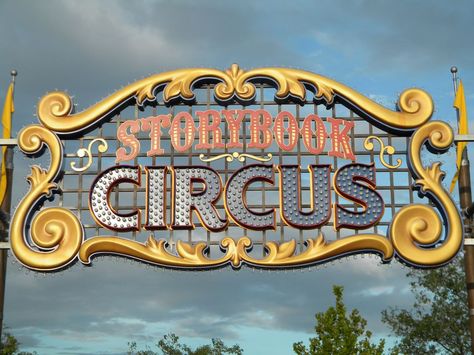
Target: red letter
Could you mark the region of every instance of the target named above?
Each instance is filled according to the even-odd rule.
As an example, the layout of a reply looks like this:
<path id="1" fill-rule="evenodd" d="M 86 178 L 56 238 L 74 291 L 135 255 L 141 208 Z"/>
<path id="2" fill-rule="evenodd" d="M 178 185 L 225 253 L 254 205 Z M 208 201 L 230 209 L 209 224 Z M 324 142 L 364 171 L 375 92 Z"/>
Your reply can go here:
<path id="1" fill-rule="evenodd" d="M 147 156 L 151 156 L 164 154 L 164 150 L 160 147 L 160 140 L 162 132 L 161 131 L 161 127 L 165 127 L 165 128 L 170 126 L 170 115 L 159 115 L 155 117 L 150 117 L 141 119 L 141 126 L 143 131 L 150 131 L 149 137 L 151 138 L 151 149 L 147 152 Z"/>
<path id="2" fill-rule="evenodd" d="M 296 146 L 298 139 L 299 132 L 298 131 L 298 124 L 295 118 L 291 113 L 286 111 L 281 111 L 275 119 L 273 130 L 275 137 L 275 139 L 280 148 L 285 151 L 290 151 Z M 285 144 L 284 136 L 286 131 L 288 134 L 288 144 Z M 288 121 L 288 128 L 285 128 L 284 121 L 286 117 Z"/>
<path id="3" fill-rule="evenodd" d="M 272 118 L 270 114 L 265 110 L 261 109 L 259 110 L 251 111 L 250 130 L 251 139 L 248 145 L 249 148 L 258 148 L 263 149 L 267 148 L 271 145 L 273 136 L 271 131 L 270 126 L 272 122 Z M 263 120 L 260 119 L 261 116 Z"/>
<path id="4" fill-rule="evenodd" d="M 207 149 L 222 148 L 225 146 L 222 142 L 222 132 L 220 126 L 221 121 L 221 117 L 218 111 L 214 110 L 208 110 L 202 111 L 195 112 L 199 118 L 199 144 L 196 145 L 195 149 Z M 213 135 L 213 144 L 209 143 L 210 133 L 214 134 Z M 214 123 L 210 124 L 209 119 L 212 115 L 212 122 Z"/>
<path id="5" fill-rule="evenodd" d="M 247 110 L 221 110 L 226 119 L 229 130 L 229 141 L 226 145 L 227 148 L 242 148 L 243 144 L 241 143 L 239 138 L 240 134 L 240 130 L 241 124 L 245 116 L 249 111 Z"/>
<path id="6" fill-rule="evenodd" d="M 175 150 L 179 152 L 183 152 L 191 148 L 194 141 L 196 128 L 195 128 L 193 119 L 191 115 L 187 112 L 179 112 L 173 119 L 169 133 L 171 142 Z M 181 145 L 181 133 L 185 132 L 184 139 L 184 143 L 185 144 Z M 183 118 L 184 120 L 185 127 L 181 129 L 181 122 Z"/>
<path id="7" fill-rule="evenodd" d="M 332 142 L 332 150 L 327 155 L 347 159 L 355 161 L 355 157 L 351 149 L 350 138 L 347 133 L 352 129 L 354 125 L 352 122 L 346 121 L 342 119 L 336 119 L 327 117 L 327 121 L 331 123 L 332 130 L 330 135 Z M 345 126 L 340 132 L 340 125 Z M 342 145 L 342 152 L 340 149 Z"/>
<path id="8" fill-rule="evenodd" d="M 123 145 L 131 148 L 129 155 L 126 153 L 126 149 L 122 147 L 116 151 L 116 162 L 125 161 L 134 159 L 138 154 L 140 150 L 140 143 L 134 134 L 140 131 L 140 127 L 138 119 L 133 121 L 129 120 L 122 123 L 119 127 L 117 131 L 117 138 Z M 130 129 L 130 134 L 126 133 L 128 128 Z"/>
<path id="9" fill-rule="evenodd" d="M 314 114 L 310 114 L 305 118 L 302 126 L 301 133 L 303 140 L 304 145 L 309 152 L 313 154 L 319 154 L 323 151 L 326 142 L 327 132 L 323 122 L 320 117 Z M 317 141 L 317 145 L 314 147 L 312 144 L 314 134 L 316 134 Z M 312 121 L 314 121 L 316 125 L 315 131 L 312 130 Z"/>

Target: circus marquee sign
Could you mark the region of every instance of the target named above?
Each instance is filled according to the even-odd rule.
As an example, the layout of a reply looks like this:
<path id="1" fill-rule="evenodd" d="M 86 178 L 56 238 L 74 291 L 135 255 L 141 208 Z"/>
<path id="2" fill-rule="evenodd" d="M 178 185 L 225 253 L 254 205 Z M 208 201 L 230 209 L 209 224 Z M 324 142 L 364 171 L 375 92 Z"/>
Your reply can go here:
<path id="1" fill-rule="evenodd" d="M 16 209 L 11 225 L 11 248 L 18 260 L 28 268 L 44 271 L 58 270 L 76 261 L 90 265 L 93 257 L 100 254 L 114 254 L 165 267 L 190 269 L 213 268 L 229 265 L 236 268 L 246 265 L 263 268 L 281 268 L 313 265 L 351 254 L 376 253 L 385 263 L 396 257 L 404 263 L 424 267 L 444 264 L 456 255 L 462 244 L 462 222 L 455 204 L 442 185 L 443 174 L 438 161 L 426 167 L 422 162 L 422 147 L 438 153 L 446 151 L 453 142 L 453 132 L 446 123 L 431 120 L 433 105 L 430 95 L 420 89 L 408 89 L 401 94 L 396 109 L 391 110 L 335 81 L 313 73 L 294 69 L 266 68 L 243 71 L 236 64 L 226 71 L 207 69 L 184 69 L 158 74 L 130 84 L 85 110 L 75 113 L 73 101 L 65 92 L 52 92 L 43 97 L 38 104 L 39 123 L 25 127 L 18 136 L 19 147 L 27 156 L 36 156 L 46 149 L 50 156 L 50 166 L 46 169 L 36 165 L 31 168 L 30 188 Z"/>

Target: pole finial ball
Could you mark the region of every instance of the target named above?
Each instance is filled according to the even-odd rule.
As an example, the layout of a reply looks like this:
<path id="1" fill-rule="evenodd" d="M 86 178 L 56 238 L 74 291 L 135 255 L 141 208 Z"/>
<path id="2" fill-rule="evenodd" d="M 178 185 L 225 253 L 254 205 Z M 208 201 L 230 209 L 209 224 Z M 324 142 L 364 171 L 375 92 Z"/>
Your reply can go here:
<path id="1" fill-rule="evenodd" d="M 450 70 L 451 70 L 451 73 L 457 73 L 458 69 L 456 66 L 452 66 Z"/>
<path id="2" fill-rule="evenodd" d="M 17 76 L 18 72 L 16 70 L 12 70 L 11 72 L 11 76 Z"/>

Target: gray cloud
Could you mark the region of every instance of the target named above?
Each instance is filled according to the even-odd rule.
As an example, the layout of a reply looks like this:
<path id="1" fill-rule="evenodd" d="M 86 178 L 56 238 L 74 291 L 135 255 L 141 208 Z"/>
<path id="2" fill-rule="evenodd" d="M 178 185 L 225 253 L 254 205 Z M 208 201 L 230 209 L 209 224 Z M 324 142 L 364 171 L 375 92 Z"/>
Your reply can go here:
<path id="1" fill-rule="evenodd" d="M 343 81 L 381 101 L 393 104 L 397 90 L 417 84 L 432 85 L 431 89 L 438 98 L 449 97 L 451 86 L 447 70 L 452 63 L 462 67 L 466 88 L 474 86 L 472 63 L 474 49 L 470 44 L 473 31 L 471 2 L 410 2 L 328 1 L 288 3 L 273 2 L 153 1 L 48 1 L 9 1 L 0 2 L 0 94 L 2 98 L 10 69 L 19 69 L 16 99 L 15 130 L 34 121 L 34 104 L 47 90 L 68 89 L 81 110 L 125 84 L 148 74 L 180 67 L 205 66 L 224 68 L 236 61 L 244 68 L 266 66 L 290 66 L 322 72 Z M 333 303 L 331 284 L 345 285 L 348 308 L 358 307 L 379 335 L 387 331 L 380 322 L 380 311 L 390 305 L 405 307 L 413 300 L 407 290 L 406 270 L 398 264 L 378 266 L 375 260 L 358 259 L 313 268 L 309 271 L 262 272 L 245 269 L 238 271 L 188 272 L 166 271 L 117 258 L 107 257 L 96 259 L 91 269 L 78 265 L 61 273 L 44 275 L 27 271 L 10 257 L 4 320 L 25 345 L 46 352 L 88 353 L 85 343 L 100 345 L 106 338 L 123 339 L 108 353 L 119 353 L 129 339 L 151 341 L 169 330 L 191 338 L 218 336 L 238 341 L 243 327 L 312 333 L 315 312 L 323 310 Z M 31 160 L 25 160 L 16 154 L 16 175 L 23 180 Z M 52 347 L 51 343 L 63 344 L 67 339 L 80 347 L 62 346 Z M 18 188 L 15 200 L 25 192 Z M 47 162 L 47 157 L 33 162 Z"/>
<path id="2" fill-rule="evenodd" d="M 10 266 L 8 286 L 16 293 L 7 293 L 6 317 L 13 329 L 27 328 L 32 334 L 46 332 L 53 338 L 96 342 L 109 335 L 126 339 L 150 340 L 159 337 L 168 331 L 173 331 L 183 336 L 208 338 L 217 337 L 239 341 L 239 327 L 245 326 L 266 329 L 311 332 L 314 325 L 314 313 L 325 309 L 334 302 L 331 293 L 330 284 L 343 284 L 346 288 L 346 302 L 349 308 L 358 307 L 369 320 L 371 327 L 377 331 L 383 331 L 380 322 L 380 311 L 391 303 L 406 307 L 412 298 L 405 295 L 403 290 L 407 283 L 403 276 L 404 270 L 395 264 L 382 266 L 374 259 L 356 259 L 332 264 L 325 268 L 315 268 L 311 271 L 271 272 L 262 272 L 245 269 L 238 271 L 187 272 L 167 271 L 153 267 L 145 267 L 135 262 L 114 258 L 104 257 L 96 260 L 91 269 L 77 265 L 70 270 L 53 275 L 43 276 Z M 371 295 L 360 293 L 360 289 L 380 288 L 380 285 L 389 285 L 394 288 L 389 292 Z M 153 333 L 149 326 L 153 329 L 161 329 L 161 334 Z"/>

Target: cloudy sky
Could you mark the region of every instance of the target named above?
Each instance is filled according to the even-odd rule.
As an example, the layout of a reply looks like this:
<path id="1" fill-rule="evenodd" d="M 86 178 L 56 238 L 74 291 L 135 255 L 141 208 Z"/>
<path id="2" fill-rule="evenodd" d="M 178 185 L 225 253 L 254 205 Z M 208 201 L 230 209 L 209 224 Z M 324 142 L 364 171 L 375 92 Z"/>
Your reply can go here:
<path id="1" fill-rule="evenodd" d="M 68 90 L 81 110 L 126 84 L 153 73 L 183 67 L 215 67 L 224 70 L 233 62 L 246 69 L 267 66 L 295 67 L 316 72 L 334 78 L 393 109 L 400 92 L 409 87 L 420 87 L 431 93 L 436 105 L 435 118 L 455 123 L 450 66 L 457 65 L 466 89 L 469 108 L 474 105 L 474 48 L 472 44 L 474 4 L 469 1 L 349 1 L 241 1 L 237 2 L 223 1 L 15 1 L 1 0 L 0 6 L 0 96 L 3 101 L 11 69 L 18 69 L 15 103 L 14 131 L 36 121 L 34 114 L 38 98 L 54 89 Z M 165 270 L 117 258 L 98 258 L 91 269 L 78 264 L 63 272 L 45 275 L 25 270 L 11 255 L 8 266 L 4 324 L 19 338 L 25 350 L 35 350 L 40 354 L 119 354 L 127 350 L 127 341 L 135 340 L 144 345 L 151 344 L 167 332 L 173 331 L 192 344 L 201 344 L 211 337 L 221 337 L 228 343 L 238 343 L 250 354 L 290 354 L 292 343 L 309 337 L 314 325 L 314 313 L 326 309 L 332 302 L 332 284 L 345 286 L 347 307 L 358 307 L 377 336 L 386 336 L 388 331 L 380 321 L 380 312 L 389 306 L 408 307 L 412 300 L 405 275 L 408 270 L 395 261 L 389 265 L 380 265 L 377 258 L 357 258 L 302 270 L 286 272 L 263 272 L 245 268 L 239 271 L 183 272 Z M 27 163 L 18 152 L 16 156 L 17 181 L 24 179 Z M 14 203 L 23 195 L 22 187 L 14 190 Z"/>

